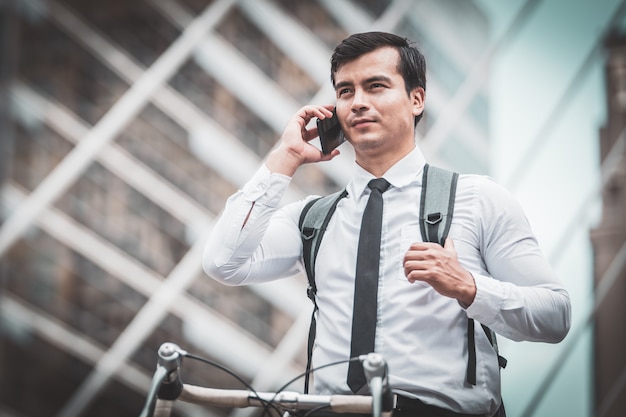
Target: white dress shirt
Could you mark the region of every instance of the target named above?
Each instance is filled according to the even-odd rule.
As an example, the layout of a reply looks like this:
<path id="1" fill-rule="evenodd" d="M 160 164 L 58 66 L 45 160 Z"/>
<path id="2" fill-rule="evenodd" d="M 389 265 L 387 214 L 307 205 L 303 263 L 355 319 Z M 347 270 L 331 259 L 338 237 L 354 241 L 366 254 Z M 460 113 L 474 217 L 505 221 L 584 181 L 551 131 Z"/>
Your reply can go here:
<path id="1" fill-rule="evenodd" d="M 417 148 L 383 175 L 392 185 L 383 195 L 384 201 L 376 339 L 376 351 L 382 354 L 388 363 L 392 388 L 410 393 L 427 403 L 465 413 L 482 414 L 495 412 L 500 402 L 500 377 L 497 356 L 480 326 L 476 326 L 477 383 L 474 387 L 466 382 L 467 356 L 467 317 L 473 318 L 503 336 L 513 340 L 558 342 L 566 335 L 570 324 L 570 303 L 568 294 L 544 258 L 520 206 L 508 192 L 485 176 L 461 175 L 458 184 L 452 225 L 450 231 L 461 265 L 474 275 L 477 291 L 473 304 L 465 309 L 455 300 L 441 295 L 426 283 L 409 283 L 404 274 L 402 260 L 410 244 L 422 241 L 418 220 L 423 166 L 426 162 Z M 272 173 L 263 165 L 243 189 L 230 198 L 207 243 L 202 264 L 208 275 L 228 285 L 238 285 L 269 281 L 302 272 L 302 246 L 298 223 L 301 209 L 313 197 L 278 208 L 280 200 L 290 181 L 289 177 Z M 315 272 L 318 304 L 317 333 L 313 355 L 313 367 L 349 358 L 355 272 L 360 220 L 369 195 L 368 181 L 374 177 L 356 164 L 354 176 L 347 186 L 348 196 L 340 201 L 327 229 L 318 252 Z M 313 391 L 322 394 L 351 392 L 346 383 L 347 368 L 346 364 L 326 368 L 315 373 Z"/>

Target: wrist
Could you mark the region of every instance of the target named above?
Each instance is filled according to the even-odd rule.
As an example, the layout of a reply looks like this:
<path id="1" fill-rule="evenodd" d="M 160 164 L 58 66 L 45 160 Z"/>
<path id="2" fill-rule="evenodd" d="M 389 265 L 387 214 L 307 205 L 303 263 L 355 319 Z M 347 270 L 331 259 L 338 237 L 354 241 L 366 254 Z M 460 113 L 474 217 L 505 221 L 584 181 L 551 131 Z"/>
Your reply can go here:
<path id="1" fill-rule="evenodd" d="M 270 171 L 270 172 L 282 174 L 291 177 L 295 174 L 296 170 L 302 165 L 302 158 L 297 153 L 286 150 L 280 146 L 270 152 L 265 160 L 265 164 Z"/>
<path id="2" fill-rule="evenodd" d="M 467 277 L 466 281 L 467 285 L 462 292 L 462 293 L 457 299 L 460 305 L 464 308 L 468 307 L 473 303 L 476 296 L 477 289 L 475 281 L 473 275 L 469 272 L 467 272 Z"/>

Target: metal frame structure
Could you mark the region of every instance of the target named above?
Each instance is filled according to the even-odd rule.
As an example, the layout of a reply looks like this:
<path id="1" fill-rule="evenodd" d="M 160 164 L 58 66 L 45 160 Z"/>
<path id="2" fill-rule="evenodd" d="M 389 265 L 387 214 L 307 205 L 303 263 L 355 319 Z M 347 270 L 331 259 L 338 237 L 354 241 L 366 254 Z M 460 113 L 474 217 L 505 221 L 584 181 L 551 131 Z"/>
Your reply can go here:
<path id="1" fill-rule="evenodd" d="M 79 44 L 129 85 L 128 89 L 95 125 L 91 125 L 61 104 L 27 84 L 15 83 L 10 94 L 16 112 L 43 123 L 74 147 L 30 194 L 17 184 L 7 181 L 2 191 L 2 203 L 8 214 L 0 228 L 0 258 L 34 225 L 77 252 L 146 297 L 147 303 L 107 349 L 10 295 L 2 295 L 2 314 L 20 321 L 59 348 L 93 364 L 93 371 L 56 416 L 78 417 L 111 379 L 115 377 L 136 391 L 148 386 L 146 373 L 132 366 L 131 356 L 168 312 L 191 324 L 201 322 L 207 333 L 218 334 L 229 343 L 211 343 L 209 353 L 254 381 L 259 390 L 275 386 L 278 366 L 283 366 L 281 378 L 297 373 L 296 357 L 303 349 L 310 311 L 301 311 L 305 293 L 303 280 L 289 280 L 280 284 L 255 287 L 254 293 L 294 320 L 278 347 L 270 347 L 233 325 L 228 319 L 186 294 L 189 287 L 201 273 L 199 261 L 205 236 L 217 216 L 114 142 L 122 130 L 150 103 L 189 132 L 188 140 L 197 157 L 233 186 L 241 187 L 261 162 L 260 158 L 201 109 L 169 85 L 168 81 L 187 60 L 192 60 L 277 133 L 300 104 L 214 30 L 235 7 L 321 86 L 310 102 L 323 102 L 332 99 L 326 64 L 331 51 L 317 35 L 301 24 L 274 0 L 214 0 L 197 16 L 177 0 L 146 0 L 146 7 L 152 7 L 181 32 L 179 36 L 152 65 L 146 68 L 60 1 L 41 2 L 29 0 L 29 6 Z M 335 18 L 341 31 L 352 32 L 369 29 L 394 30 L 403 22 L 418 25 L 420 12 L 435 16 L 420 28 L 460 67 L 467 69 L 465 80 L 453 95 L 448 95 L 435 74 L 429 82 L 429 101 L 433 118 L 430 128 L 419 137 L 428 158 L 442 166 L 449 164 L 440 151 L 454 130 L 464 131 L 464 146 L 473 150 L 479 165 L 487 166 L 484 149 L 489 146 L 486 133 L 468 113 L 468 107 L 478 94 L 486 94 L 488 68 L 501 50 L 511 43 L 542 1 L 526 0 L 504 34 L 485 45 L 479 59 L 475 60 L 444 30 L 447 10 L 432 1 L 392 0 L 378 19 L 351 0 L 318 0 L 319 5 Z M 189 228 L 189 250 L 167 276 L 162 276 L 54 207 L 54 203 L 95 161 Z M 322 176 L 339 184 L 349 175 L 348 158 L 320 168 Z M 567 103 L 567 92 L 547 120 L 543 132 L 555 123 Z M 572 84 L 585 77 L 588 65 L 597 55 L 593 49 L 586 64 L 573 76 Z M 285 200 L 294 201 L 307 193 L 294 184 Z M 623 14 L 621 7 L 606 27 L 612 26 Z M 573 222 L 586 215 L 588 206 L 581 207 Z M 189 410 L 190 415 L 212 415 L 207 411 Z M 523 163 L 529 163 L 535 155 L 525 155 Z M 243 417 L 248 412 L 239 410 L 232 415 Z M 514 178 L 523 177 L 523 172 L 516 168 Z M 563 231 L 563 240 L 567 240 L 568 229 Z M 624 264 L 624 255 L 615 261 Z"/>

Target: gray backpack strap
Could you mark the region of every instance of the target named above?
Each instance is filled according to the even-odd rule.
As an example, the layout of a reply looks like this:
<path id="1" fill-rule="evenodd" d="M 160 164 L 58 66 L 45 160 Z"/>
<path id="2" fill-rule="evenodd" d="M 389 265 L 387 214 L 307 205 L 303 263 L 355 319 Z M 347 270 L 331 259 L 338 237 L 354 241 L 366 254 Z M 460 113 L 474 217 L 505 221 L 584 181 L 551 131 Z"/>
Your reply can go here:
<path id="1" fill-rule="evenodd" d="M 420 229 L 423 241 L 437 243 L 444 246 L 452 220 L 456 190 L 456 185 L 459 174 L 426 164 L 424 167 L 420 208 Z M 466 375 L 467 382 L 472 385 L 476 385 L 476 353 L 474 331 L 475 325 L 474 320 L 470 318 L 467 324 L 468 350 L 468 361 Z"/>
<path id="2" fill-rule="evenodd" d="M 299 223 L 299 227 L 303 244 L 303 259 L 309 284 L 307 290 L 307 294 L 314 304 L 308 337 L 307 356 L 306 373 L 304 385 L 304 393 L 308 393 L 311 368 L 312 351 L 316 335 L 316 320 L 315 316 L 318 309 L 315 296 L 317 290 L 315 282 L 315 262 L 321 241 L 327 226 L 339 201 L 343 198 L 347 196 L 347 191 L 345 190 L 338 192 L 311 201 L 306 204 L 301 213 Z"/>
<path id="3" fill-rule="evenodd" d="M 311 201 L 305 206 L 301 213 L 299 224 L 303 245 L 303 259 L 309 283 L 309 298 L 313 298 L 316 291 L 315 278 L 315 262 L 321 241 L 327 225 L 331 218 L 339 201 L 347 195 L 347 191 L 343 190 Z"/>
<path id="4" fill-rule="evenodd" d="M 431 242 L 438 243 L 443 246 L 448 235 L 452 221 L 458 178 L 460 174 L 427 164 L 424 167 L 420 208 L 420 230 L 424 242 Z M 476 353 L 474 332 L 475 324 L 473 319 L 468 318 L 467 334 L 468 338 L 468 363 L 466 377 L 468 383 L 476 386 Z M 496 353 L 498 353 L 497 343 L 495 333 L 486 326 L 481 325 Z M 506 359 L 498 354 L 499 367 L 506 367 Z"/>
<path id="5" fill-rule="evenodd" d="M 453 172 L 426 164 L 424 167 L 422 189 L 420 208 L 420 228 L 423 241 L 439 243 L 443 246 L 451 225 L 458 178 L 459 173 Z"/>

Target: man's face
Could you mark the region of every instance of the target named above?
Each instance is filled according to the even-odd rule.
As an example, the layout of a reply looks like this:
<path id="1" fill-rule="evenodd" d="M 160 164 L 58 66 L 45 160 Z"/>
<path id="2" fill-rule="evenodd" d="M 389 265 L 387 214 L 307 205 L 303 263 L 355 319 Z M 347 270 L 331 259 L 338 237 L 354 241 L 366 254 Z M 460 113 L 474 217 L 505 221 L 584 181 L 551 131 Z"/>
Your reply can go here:
<path id="1" fill-rule="evenodd" d="M 424 89 L 418 88 L 407 94 L 402 76 L 397 70 L 399 55 L 396 49 L 389 47 L 377 49 L 339 67 L 335 75 L 336 105 L 338 117 L 345 135 L 355 149 L 358 162 L 359 156 L 370 157 L 404 155 L 414 147 L 414 117 L 423 111 L 424 99 Z"/>

